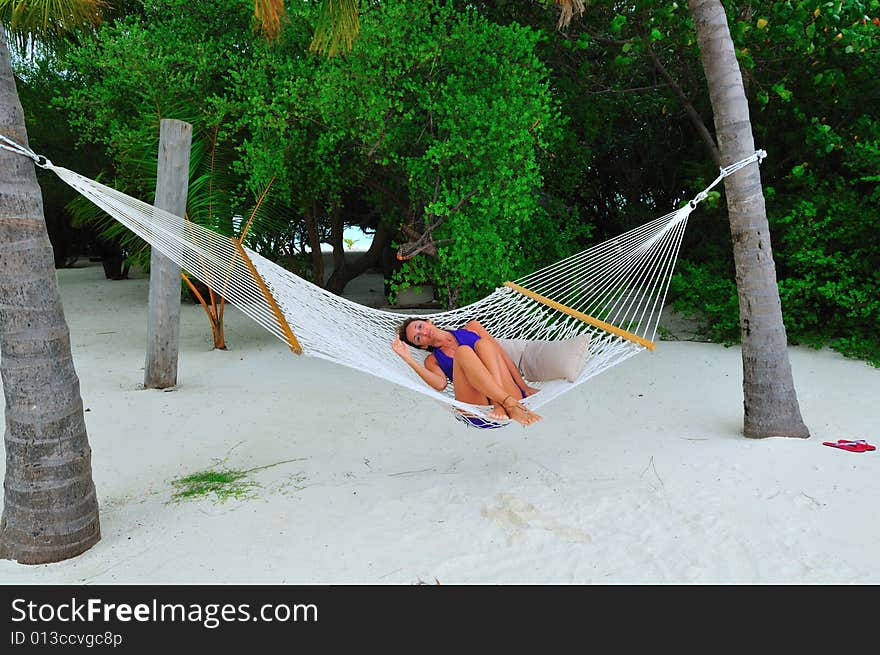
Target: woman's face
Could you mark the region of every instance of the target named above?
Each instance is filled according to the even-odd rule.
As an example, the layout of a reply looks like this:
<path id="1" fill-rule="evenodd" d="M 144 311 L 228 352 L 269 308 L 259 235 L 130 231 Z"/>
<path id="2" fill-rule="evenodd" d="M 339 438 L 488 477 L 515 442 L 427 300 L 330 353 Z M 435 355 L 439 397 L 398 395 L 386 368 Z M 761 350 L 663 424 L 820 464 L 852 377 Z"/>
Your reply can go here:
<path id="1" fill-rule="evenodd" d="M 406 335 L 410 342 L 421 348 L 432 344 L 433 340 L 435 327 L 430 321 L 424 320 L 417 320 L 410 323 L 406 329 Z"/>

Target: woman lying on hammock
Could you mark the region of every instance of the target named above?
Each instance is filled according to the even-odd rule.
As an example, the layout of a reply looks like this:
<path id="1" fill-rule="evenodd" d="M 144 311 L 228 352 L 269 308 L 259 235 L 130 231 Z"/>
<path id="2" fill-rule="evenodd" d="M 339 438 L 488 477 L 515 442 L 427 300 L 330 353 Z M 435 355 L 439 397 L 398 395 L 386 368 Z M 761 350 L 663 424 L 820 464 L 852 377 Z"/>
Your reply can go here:
<path id="1" fill-rule="evenodd" d="M 477 320 L 467 322 L 463 329 L 448 331 L 437 327 L 429 320 L 421 318 L 406 319 L 400 327 L 391 348 L 429 385 L 441 392 L 445 389 L 449 381 L 453 381 L 455 398 L 460 401 L 476 405 L 492 404 L 493 408 L 488 417 L 501 421 L 511 419 L 526 426 L 543 418 L 521 404 L 519 400 L 539 391 L 527 385 L 509 356 Z M 414 360 L 407 345 L 433 352 L 426 357 L 423 365 Z"/>

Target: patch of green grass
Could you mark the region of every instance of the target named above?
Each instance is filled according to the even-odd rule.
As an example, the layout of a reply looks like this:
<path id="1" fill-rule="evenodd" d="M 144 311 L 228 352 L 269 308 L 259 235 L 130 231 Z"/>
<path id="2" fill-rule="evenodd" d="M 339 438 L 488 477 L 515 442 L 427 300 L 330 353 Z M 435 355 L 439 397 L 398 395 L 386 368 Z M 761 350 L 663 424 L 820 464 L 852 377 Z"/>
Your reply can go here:
<path id="1" fill-rule="evenodd" d="M 171 497 L 171 502 L 178 502 L 199 497 L 213 497 L 214 501 L 222 503 L 231 498 L 239 500 L 248 498 L 253 495 L 255 488 L 260 486 L 254 481 L 245 479 L 249 471 L 227 469 L 218 471 L 212 470 L 207 470 L 176 479 L 170 482 L 175 489 Z"/>
<path id="2" fill-rule="evenodd" d="M 255 481 L 246 478 L 252 473 L 280 465 L 302 460 L 303 458 L 281 461 L 245 470 L 240 470 L 225 468 L 205 470 L 172 480 L 171 484 L 174 489 L 169 502 L 178 502 L 202 498 L 211 498 L 216 502 L 223 503 L 230 499 L 242 500 L 253 498 L 261 485 Z M 305 488 L 300 486 L 305 477 L 301 475 L 294 479 L 293 486 L 298 489 Z M 215 465 L 224 465 L 226 460 L 215 460 Z"/>

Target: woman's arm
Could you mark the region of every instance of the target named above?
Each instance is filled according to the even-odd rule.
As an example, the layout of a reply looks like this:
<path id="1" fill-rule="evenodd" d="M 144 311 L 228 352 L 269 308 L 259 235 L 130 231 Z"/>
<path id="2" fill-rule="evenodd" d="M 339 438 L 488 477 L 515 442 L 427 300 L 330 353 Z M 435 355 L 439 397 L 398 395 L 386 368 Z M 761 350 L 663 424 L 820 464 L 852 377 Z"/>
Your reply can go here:
<path id="1" fill-rule="evenodd" d="M 439 391 L 443 391 L 446 387 L 448 383 L 448 379 L 436 362 L 434 355 L 430 355 L 426 358 L 424 367 L 413 359 L 408 345 L 398 338 L 392 342 L 392 349 L 431 387 Z"/>
<path id="2" fill-rule="evenodd" d="M 532 389 L 523 378 L 519 370 L 505 350 L 491 334 L 476 320 L 471 320 L 463 327 L 478 334 L 481 338 L 488 339 L 495 343 L 501 352 L 504 361 L 507 368 L 514 380 L 520 388 L 528 391 Z"/>

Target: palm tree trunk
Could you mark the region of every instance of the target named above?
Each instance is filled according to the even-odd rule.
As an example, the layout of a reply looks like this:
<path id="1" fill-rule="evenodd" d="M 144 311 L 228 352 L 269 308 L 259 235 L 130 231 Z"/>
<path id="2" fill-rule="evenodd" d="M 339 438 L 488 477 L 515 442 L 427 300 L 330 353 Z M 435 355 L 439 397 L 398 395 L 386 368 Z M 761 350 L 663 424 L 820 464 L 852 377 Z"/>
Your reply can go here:
<path id="1" fill-rule="evenodd" d="M 742 335 L 744 410 L 744 435 L 756 438 L 775 436 L 808 437 L 809 432 L 802 419 L 792 377 L 763 192 L 758 165 L 754 164 L 724 179 L 734 253 Z M 713 109 L 716 132 L 723 166 L 754 154 L 755 148 L 748 104 L 724 9 L 720 0 L 689 0 Z"/>
<path id="2" fill-rule="evenodd" d="M 0 365 L 5 401 L 5 436 L 6 468 L 3 512 L 0 521 L 0 557 L 28 564 L 54 562 L 73 557 L 87 550 L 100 539 L 99 513 L 91 467 L 91 457 L 78 381 L 71 354 L 70 341 L 57 284 L 52 248 L 46 231 L 41 194 L 32 160 L 0 149 Z M 5 30 L 0 25 L 0 132 L 17 142 L 27 145 L 27 134 L 10 63 Z"/>

